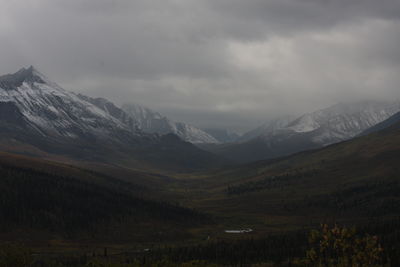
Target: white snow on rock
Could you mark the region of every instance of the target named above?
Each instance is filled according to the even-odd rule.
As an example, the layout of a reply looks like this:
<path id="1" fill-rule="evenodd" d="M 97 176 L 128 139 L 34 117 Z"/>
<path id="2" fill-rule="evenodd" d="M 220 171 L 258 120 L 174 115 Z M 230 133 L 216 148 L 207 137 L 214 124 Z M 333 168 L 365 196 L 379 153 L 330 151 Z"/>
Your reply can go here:
<path id="1" fill-rule="evenodd" d="M 400 111 L 400 102 L 364 101 L 365 102 L 351 103 L 343 103 L 337 104 L 328 108 L 304 115 L 291 123 L 287 128 L 300 133 L 314 132 L 313 137 L 313 141 L 320 144 L 325 145 L 349 139 L 359 134 L 365 130 L 387 119 L 391 116 Z"/>
<path id="2" fill-rule="evenodd" d="M 5 75 L 0 77 L 0 102 L 6 102 L 13 103 L 23 115 L 25 121 L 40 133 L 54 137 L 60 136 L 70 138 L 75 138 L 78 136 L 90 136 L 102 139 L 112 139 L 114 134 L 119 131 L 135 135 L 139 135 L 142 133 L 133 131 L 126 122 L 111 114 L 106 110 L 101 108 L 73 93 L 65 90 L 50 80 L 34 68 L 31 67 L 26 69 L 24 68 L 13 74 Z"/>
<path id="3" fill-rule="evenodd" d="M 290 117 L 286 117 L 271 121 L 254 130 L 247 133 L 242 137 L 243 141 L 247 141 L 253 138 L 260 138 L 268 143 L 271 139 L 282 138 L 285 136 L 302 135 L 308 134 L 313 142 L 323 146 L 342 141 L 347 140 L 356 136 L 367 129 L 387 119 L 391 116 L 400 111 L 400 101 L 387 102 L 383 101 L 365 101 L 353 103 L 340 103 L 327 108 L 310 113 L 305 114 L 297 118 Z"/>
<path id="4" fill-rule="evenodd" d="M 218 143 L 218 141 L 213 137 L 211 135 L 200 129 L 188 124 L 180 122 L 176 122 L 168 118 L 157 112 L 145 107 L 135 104 L 126 104 L 122 106 L 123 110 L 138 122 L 138 126 L 143 132 L 163 134 L 173 133 L 177 135 L 182 139 L 189 142 L 194 143 Z"/>
<path id="5" fill-rule="evenodd" d="M 76 94 L 65 90 L 42 74 L 33 67 L 24 68 L 13 74 L 0 76 L 0 102 L 11 102 L 15 104 L 26 120 L 32 127 L 42 134 L 47 134 L 54 137 L 59 136 L 70 138 L 75 138 L 82 135 L 90 135 L 102 139 L 112 139 L 117 131 L 123 132 L 135 135 L 141 135 L 145 133 L 152 134 L 156 133 L 161 135 L 171 133 L 178 135 L 183 140 L 194 143 L 218 143 L 216 139 L 202 130 L 188 124 L 172 121 L 159 113 L 138 105 L 124 105 L 123 109 L 116 106 L 111 102 L 105 99 L 88 97 L 80 94 Z"/>

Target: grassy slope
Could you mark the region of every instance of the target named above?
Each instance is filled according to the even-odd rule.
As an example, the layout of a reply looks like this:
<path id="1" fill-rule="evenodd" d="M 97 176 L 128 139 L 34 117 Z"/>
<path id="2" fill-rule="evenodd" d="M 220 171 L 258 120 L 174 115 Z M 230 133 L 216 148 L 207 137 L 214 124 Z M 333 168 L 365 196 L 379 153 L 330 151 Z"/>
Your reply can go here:
<path id="1" fill-rule="evenodd" d="M 257 230 L 255 234 L 313 226 L 323 221 L 334 220 L 352 222 L 365 222 L 374 217 L 381 219 L 400 215 L 400 137 L 399 124 L 384 131 L 327 147 L 319 150 L 304 152 L 278 160 L 257 162 L 237 168 L 213 173 L 207 178 L 205 174 L 182 182 L 183 187 L 196 189 L 188 192 L 183 198 L 187 204 L 212 213 L 219 217 L 223 225 L 213 234 L 220 235 L 222 227 L 243 228 L 251 227 Z M 228 194 L 228 188 L 232 188 L 241 193 Z"/>
<path id="2" fill-rule="evenodd" d="M 53 160 L 79 161 L 94 162 L 111 165 L 140 169 L 146 171 L 149 169 L 161 172 L 180 172 L 197 171 L 203 169 L 217 168 L 229 164 L 229 161 L 209 152 L 203 150 L 190 143 L 182 141 L 176 136 L 172 134 L 165 135 L 150 141 L 146 139 L 138 141 L 139 143 L 115 144 L 100 142 L 93 140 L 77 140 L 73 142 L 62 140 L 57 140 L 50 138 L 32 135 L 20 129 L 13 132 L 11 126 L 5 125 L 3 121 L 0 121 L 0 125 L 4 126 L 0 134 L 0 151 L 35 157 L 47 158 Z"/>

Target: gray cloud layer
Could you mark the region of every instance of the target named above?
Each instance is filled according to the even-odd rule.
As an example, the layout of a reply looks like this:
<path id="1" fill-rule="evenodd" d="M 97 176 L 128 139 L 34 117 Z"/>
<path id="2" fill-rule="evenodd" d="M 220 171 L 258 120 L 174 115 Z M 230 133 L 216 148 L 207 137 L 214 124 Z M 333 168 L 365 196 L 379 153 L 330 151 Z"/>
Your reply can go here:
<path id="1" fill-rule="evenodd" d="M 218 126 L 244 130 L 272 117 L 284 113 L 298 113 L 313 110 L 336 102 L 372 98 L 386 98 L 400 97 L 400 52 L 400 0 L 149 0 L 15 0 L 0 0 L 0 73 L 10 73 L 21 67 L 33 64 L 65 88 L 94 96 L 106 97 L 119 103 L 132 102 L 143 104 L 181 120 L 203 127 Z"/>

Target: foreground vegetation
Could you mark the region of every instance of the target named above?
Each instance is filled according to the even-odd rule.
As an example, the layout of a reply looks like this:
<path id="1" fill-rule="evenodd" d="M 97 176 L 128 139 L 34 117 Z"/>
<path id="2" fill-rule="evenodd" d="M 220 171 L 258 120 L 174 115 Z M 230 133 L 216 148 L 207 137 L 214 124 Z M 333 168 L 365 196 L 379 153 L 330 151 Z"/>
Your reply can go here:
<path id="1" fill-rule="evenodd" d="M 333 226 L 333 227 L 323 224 L 320 229 L 311 231 L 308 235 L 300 232 L 288 234 L 271 236 L 256 240 L 250 239 L 238 240 L 234 242 L 212 242 L 200 245 L 184 247 L 165 247 L 147 251 L 126 252 L 115 254 L 109 254 L 105 249 L 101 255 L 59 255 L 51 257 L 44 257 L 21 245 L 9 244 L 3 244 L 0 248 L 0 266 L 8 267 L 31 266 L 77 266 L 108 267 L 119 266 L 123 267 L 138 266 L 238 266 L 246 265 L 251 266 L 285 266 L 346 267 L 397 266 L 400 262 L 400 239 L 398 233 L 374 235 L 367 234 L 352 228 Z M 396 224 L 391 225 L 398 230 L 400 219 Z"/>

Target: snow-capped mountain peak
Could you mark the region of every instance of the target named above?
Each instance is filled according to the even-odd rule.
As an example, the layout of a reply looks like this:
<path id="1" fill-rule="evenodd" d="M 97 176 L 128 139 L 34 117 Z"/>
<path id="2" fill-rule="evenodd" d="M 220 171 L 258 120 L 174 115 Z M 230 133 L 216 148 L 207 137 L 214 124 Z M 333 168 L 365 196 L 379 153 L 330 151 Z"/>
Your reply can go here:
<path id="1" fill-rule="evenodd" d="M 60 86 L 53 82 L 49 79 L 43 74 L 34 67 L 32 66 L 26 68 L 22 68 L 14 74 L 8 74 L 0 77 L 0 88 L 7 90 L 12 90 L 19 87 L 23 85 L 23 83 L 32 84 L 36 83 L 41 84 L 46 84 L 54 89 L 64 91 Z"/>
<path id="2" fill-rule="evenodd" d="M 366 101 L 355 103 L 340 103 L 324 109 L 311 113 L 306 114 L 300 117 L 288 125 L 287 129 L 291 130 L 297 133 L 308 133 L 315 132 L 313 139 L 315 142 L 325 145 L 339 141 L 346 140 L 359 134 L 363 131 L 383 121 L 399 111 L 400 111 L 400 102 Z"/>
<path id="3" fill-rule="evenodd" d="M 11 90 L 22 85 L 24 82 L 31 83 L 37 82 L 38 83 L 45 83 L 44 76 L 43 76 L 32 66 L 28 67 L 30 68 L 23 68 L 13 74 L 8 74 L 0 77 L 0 87 L 5 90 Z"/>
<path id="4" fill-rule="evenodd" d="M 15 107 L 21 115 L 21 121 L 37 132 L 44 136 L 68 138 L 89 137 L 107 140 L 111 140 L 116 131 L 122 132 L 126 135 L 139 134 L 132 131 L 129 125 L 118 116 L 101 106 L 71 92 L 65 90 L 42 74 L 32 66 L 28 68 L 24 68 L 13 74 L 0 76 L 0 103 L 10 105 Z M 114 106 L 115 109 L 119 109 L 122 114 L 122 110 Z"/>
<path id="5" fill-rule="evenodd" d="M 400 111 L 400 101 L 389 102 L 379 101 L 364 101 L 352 103 L 339 103 L 327 108 L 304 114 L 296 119 L 290 116 L 274 120 L 248 133 L 243 136 L 244 141 L 259 137 L 267 141 L 271 140 L 271 138 L 283 138 L 283 136 L 308 135 L 312 142 L 319 145 L 326 145 L 349 139 L 356 136 L 367 129 L 379 123 Z"/>
<path id="6" fill-rule="evenodd" d="M 139 129 L 139 122 L 108 100 L 101 98 L 95 98 L 73 93 L 63 89 L 32 67 L 24 68 L 13 74 L 0 76 L 0 145 L 8 151 L 13 151 L 41 156 L 60 155 L 75 159 L 85 159 L 116 164 L 124 164 L 130 167 L 154 166 L 156 168 L 167 168 L 192 169 L 215 165 L 214 161 L 219 162 L 218 158 L 182 140 L 176 135 L 172 134 L 160 136 L 159 134 L 145 133 Z"/>
<path id="7" fill-rule="evenodd" d="M 280 120 L 272 121 L 244 135 L 238 144 L 231 144 L 231 145 L 212 150 L 213 151 L 228 158 L 242 162 L 247 162 L 257 160 L 276 158 L 311 149 L 320 148 L 335 143 L 351 139 L 373 126 L 385 120 L 400 111 L 400 101 L 387 102 L 379 101 L 363 101 L 365 102 L 347 103 L 340 103 L 324 109 L 302 115 L 296 119 Z"/>
<path id="8" fill-rule="evenodd" d="M 132 135 L 151 134 L 156 133 L 161 135 L 170 133 L 174 133 L 186 141 L 194 143 L 218 143 L 216 139 L 196 127 L 183 123 L 177 123 L 158 113 L 139 105 L 126 105 L 121 109 L 108 100 L 101 98 L 93 98 L 67 91 L 49 79 L 34 67 L 23 68 L 13 74 L 8 74 L 0 77 L 0 103 L 10 103 L 19 110 L 24 121 L 42 135 L 61 136 L 71 138 L 76 138 L 83 135 L 89 135 L 109 139 L 111 134 L 116 129 Z"/>

